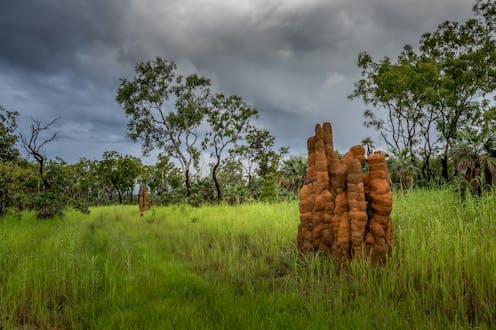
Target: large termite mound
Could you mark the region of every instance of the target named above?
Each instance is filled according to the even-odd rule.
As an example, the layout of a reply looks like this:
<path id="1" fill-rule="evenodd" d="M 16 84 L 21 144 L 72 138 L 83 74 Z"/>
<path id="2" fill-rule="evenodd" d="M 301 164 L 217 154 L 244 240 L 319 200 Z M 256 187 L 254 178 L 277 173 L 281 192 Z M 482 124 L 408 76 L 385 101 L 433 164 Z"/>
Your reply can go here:
<path id="1" fill-rule="evenodd" d="M 366 160 L 364 147 L 359 145 L 353 146 L 340 160 L 333 147 L 332 128 L 330 123 L 316 124 L 315 135 L 307 139 L 308 157 L 307 179 L 300 192 L 299 210 L 301 223 L 298 228 L 298 249 L 302 252 L 320 251 L 331 254 L 336 261 L 345 262 L 355 257 L 370 256 L 373 265 L 383 264 L 387 256 L 391 255 L 393 241 L 391 220 L 392 196 L 388 179 L 387 165 L 384 156 L 378 152 L 371 155 Z M 368 165 L 368 173 L 362 171 Z"/>
<path id="2" fill-rule="evenodd" d="M 145 211 L 149 209 L 150 209 L 151 205 L 150 201 L 149 201 L 147 189 L 145 186 L 141 186 L 140 188 L 139 199 L 138 197 L 139 206 L 140 216 L 143 216 L 144 212 Z"/>

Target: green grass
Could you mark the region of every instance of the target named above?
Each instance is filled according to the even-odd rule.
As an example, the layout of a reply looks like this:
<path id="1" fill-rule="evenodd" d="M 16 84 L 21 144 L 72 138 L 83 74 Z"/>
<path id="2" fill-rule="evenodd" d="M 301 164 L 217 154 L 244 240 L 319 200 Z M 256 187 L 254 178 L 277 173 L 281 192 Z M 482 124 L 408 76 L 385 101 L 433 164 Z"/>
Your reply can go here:
<path id="1" fill-rule="evenodd" d="M 385 328 L 389 329 L 426 328 L 496 328 L 496 193 L 477 199 L 469 198 L 463 203 L 449 190 L 418 191 L 395 195 L 393 217 L 395 233 L 395 251 L 385 267 L 374 269 L 363 262 L 352 262 L 348 269 L 337 271 L 326 256 L 313 255 L 299 256 L 295 248 L 298 219 L 297 203 L 259 204 L 236 206 L 211 206 L 196 208 L 183 205 L 151 209 L 140 219 L 137 205 L 94 208 L 89 216 L 67 210 L 63 219 L 39 221 L 29 212 L 0 219 L 0 328 L 9 329 L 89 329 L 262 329 Z"/>

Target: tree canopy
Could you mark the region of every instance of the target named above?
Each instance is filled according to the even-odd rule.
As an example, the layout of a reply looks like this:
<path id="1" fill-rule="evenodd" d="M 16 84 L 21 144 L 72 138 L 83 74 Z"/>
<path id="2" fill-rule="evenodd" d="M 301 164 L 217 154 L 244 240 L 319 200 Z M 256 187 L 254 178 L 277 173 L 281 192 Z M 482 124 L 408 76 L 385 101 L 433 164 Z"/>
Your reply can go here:
<path id="1" fill-rule="evenodd" d="M 16 117 L 18 116 L 18 112 L 10 111 L 7 110 L 0 105 L 0 161 L 9 161 L 14 159 L 18 157 L 19 153 L 15 146 L 18 137 L 14 134 L 17 127 Z"/>
<path id="2" fill-rule="evenodd" d="M 194 74 L 185 77 L 177 73 L 177 64 L 157 56 L 154 60 L 136 64 L 134 77 L 130 80 L 122 79 L 118 88 L 116 100 L 123 108 L 128 121 L 128 135 L 134 141 L 142 141 L 143 153 L 147 154 L 156 147 L 164 151 L 179 162 L 184 175 L 186 188 L 188 195 L 191 189 L 190 176 L 192 166 L 198 162 L 199 154 L 198 145 L 200 141 L 199 132 L 199 127 L 206 113 L 209 93 L 210 80 Z"/>
<path id="3" fill-rule="evenodd" d="M 355 89 L 349 98 L 359 98 L 372 107 L 364 112 L 365 126 L 376 128 L 393 154 L 400 154 L 405 150 L 412 163 L 420 169 L 425 180 L 431 179 L 433 175 L 430 167 L 432 156 L 441 155 L 442 177 L 447 181 L 451 178 L 449 171 L 449 158 L 454 144 L 460 137 L 458 132 L 474 125 L 494 109 L 491 99 L 496 88 L 496 43 L 494 25 L 496 12 L 494 1 L 476 1 L 473 11 L 477 16 L 462 23 L 454 21 L 446 21 L 439 25 L 435 31 L 421 36 L 417 52 L 411 45 L 406 45 L 395 61 L 387 57 L 377 62 L 366 52 L 359 54 L 358 65 L 362 70 L 362 77 L 355 85 Z"/>
<path id="4" fill-rule="evenodd" d="M 239 140 L 243 139 L 245 135 L 249 133 L 250 127 L 250 119 L 257 115 L 257 111 L 249 106 L 238 96 L 231 96 L 227 97 L 220 93 L 214 96 L 211 102 L 211 109 L 209 109 L 207 116 L 207 121 L 209 128 L 203 142 L 204 149 L 211 148 L 211 155 L 214 159 L 214 163 L 212 169 L 212 178 L 214 182 L 218 201 L 222 199 L 221 189 L 217 175 L 218 170 L 221 164 L 222 159 L 230 146 L 234 146 Z"/>

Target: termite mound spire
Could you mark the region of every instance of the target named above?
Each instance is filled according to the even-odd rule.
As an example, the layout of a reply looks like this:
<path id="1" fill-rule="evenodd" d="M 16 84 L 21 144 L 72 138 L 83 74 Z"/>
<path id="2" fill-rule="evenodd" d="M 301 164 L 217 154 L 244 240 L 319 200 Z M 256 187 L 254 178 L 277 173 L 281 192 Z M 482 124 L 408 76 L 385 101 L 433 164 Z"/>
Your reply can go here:
<path id="1" fill-rule="evenodd" d="M 391 254 L 393 245 L 393 234 L 390 214 L 392 209 L 392 195 L 388 179 L 388 172 L 384 155 L 377 151 L 366 159 L 364 146 L 354 145 L 340 160 L 333 147 L 332 127 L 329 122 L 315 125 L 315 135 L 307 139 L 308 158 L 307 177 L 299 195 L 300 224 L 298 228 L 298 249 L 301 253 L 316 251 L 327 253 L 340 263 L 347 262 L 353 258 L 370 257 L 373 265 L 383 264 Z M 368 165 L 369 172 L 363 172 L 364 164 Z"/>

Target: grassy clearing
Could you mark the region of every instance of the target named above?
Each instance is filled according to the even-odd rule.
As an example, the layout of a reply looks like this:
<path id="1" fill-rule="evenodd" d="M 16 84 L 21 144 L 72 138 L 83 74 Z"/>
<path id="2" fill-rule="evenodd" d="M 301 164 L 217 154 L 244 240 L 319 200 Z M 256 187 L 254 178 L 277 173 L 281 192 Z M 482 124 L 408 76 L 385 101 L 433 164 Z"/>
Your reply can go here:
<path id="1" fill-rule="evenodd" d="M 496 193 L 479 199 L 468 198 L 463 205 L 448 189 L 395 195 L 393 220 L 395 228 L 395 248 L 392 259 L 383 268 L 373 269 L 362 262 L 353 262 L 347 270 L 338 273 L 326 256 L 314 255 L 298 256 L 294 245 L 299 220 L 296 203 L 242 205 L 237 207 L 217 206 L 194 208 L 185 205 L 153 209 L 140 219 L 137 206 L 93 208 L 90 216 L 68 211 L 63 220 L 39 221 L 30 213 L 23 213 L 20 218 L 13 216 L 0 220 L 0 323 L 5 328 L 157 329 L 162 328 L 273 328 L 286 329 L 357 328 L 438 328 L 496 327 Z"/>

